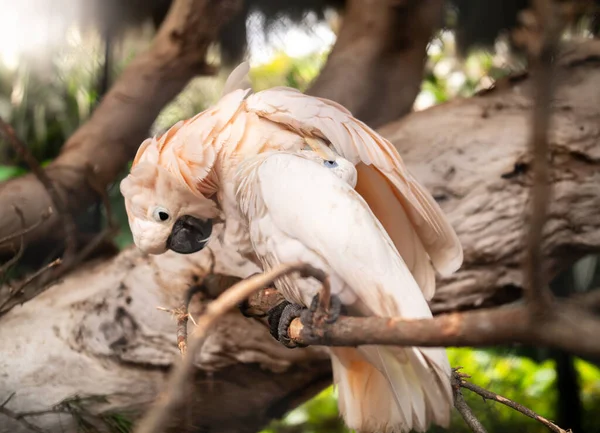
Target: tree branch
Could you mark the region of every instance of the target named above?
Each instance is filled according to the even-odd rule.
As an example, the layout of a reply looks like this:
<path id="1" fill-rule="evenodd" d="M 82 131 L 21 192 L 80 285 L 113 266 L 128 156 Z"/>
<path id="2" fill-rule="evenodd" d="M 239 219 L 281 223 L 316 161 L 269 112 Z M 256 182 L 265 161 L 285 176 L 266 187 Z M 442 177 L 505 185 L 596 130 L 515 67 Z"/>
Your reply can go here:
<path id="1" fill-rule="evenodd" d="M 455 370 L 453 373 L 451 380 L 454 398 L 454 405 L 455 407 L 471 430 L 475 433 L 488 433 L 485 428 L 477 418 L 468 405 L 463 396 L 461 391 L 462 381 L 459 375 Z"/>
<path id="2" fill-rule="evenodd" d="M 529 223 L 525 272 L 525 279 L 528 289 L 526 293 L 530 308 L 535 317 L 545 314 L 552 305 L 552 295 L 549 288 L 543 261 L 543 235 L 551 194 L 549 178 L 549 135 L 551 111 L 551 102 L 553 98 L 554 58 L 558 50 L 558 45 L 561 33 L 558 18 L 558 8 L 553 4 L 553 0 L 534 0 L 534 5 L 540 32 L 536 37 L 526 38 L 532 59 L 532 74 L 535 84 L 534 90 L 535 104 L 533 112 L 530 149 L 534 159 L 533 187 L 531 193 L 531 215 Z"/>
<path id="3" fill-rule="evenodd" d="M 51 201 L 52 206 L 40 214 L 48 213 L 52 215 L 52 209 L 56 209 L 61 221 L 62 221 L 66 238 L 66 249 L 64 254 L 65 258 L 71 258 L 77 249 L 76 231 L 77 233 L 75 222 L 63 200 L 51 180 L 27 147 L 17 136 L 13 128 L 0 117 L 0 133 L 2 133 L 18 155 L 25 161 L 37 179 L 45 189 Z M 24 235 L 32 230 L 31 229 L 23 233 Z M 25 219 L 21 213 L 21 219 Z"/>
<path id="4" fill-rule="evenodd" d="M 42 267 L 25 278 L 13 287 L 8 287 L 8 293 L 3 293 L 0 297 L 0 317 L 7 313 L 13 307 L 21 302 L 24 302 L 23 295 L 25 288 L 31 284 L 35 280 L 42 275 L 56 267 L 62 264 L 62 260 L 59 258 Z"/>
<path id="5" fill-rule="evenodd" d="M 256 291 L 272 283 L 276 279 L 294 272 L 299 272 L 306 277 L 311 276 L 320 280 L 325 278 L 323 272 L 304 264 L 284 264 L 266 273 L 256 275 L 241 281 L 230 288 L 207 306 L 204 314 L 199 317 L 195 331 L 181 362 L 177 363 L 169 377 L 167 387 L 154 407 L 150 409 L 140 421 L 134 433 L 159 433 L 164 430 L 171 415 L 185 400 L 183 391 L 185 383 L 190 377 L 193 371 L 195 357 L 204 340 L 206 333 L 215 321 Z"/>
<path id="6" fill-rule="evenodd" d="M 579 296 L 560 302 L 556 301 L 549 315 L 537 322 L 532 322 L 529 318 L 527 304 L 522 303 L 490 309 L 439 315 L 431 319 L 405 320 L 398 318 L 374 317 L 356 317 L 342 316 L 333 324 L 324 324 L 317 329 L 297 318 L 290 323 L 289 336 L 295 343 L 306 345 L 344 346 L 352 347 L 365 344 L 434 347 L 485 347 L 496 345 L 517 343 L 553 347 L 584 356 L 600 359 L 600 342 L 597 337 L 600 333 L 600 320 L 588 311 L 597 308 L 600 297 L 592 291 L 588 296 Z M 272 289 L 265 289 L 247 300 L 248 310 L 258 317 L 262 317 L 280 302 L 280 298 L 271 295 Z"/>
<path id="7" fill-rule="evenodd" d="M 100 103 L 89 120 L 78 129 L 64 145 L 60 155 L 44 171 L 59 196 L 65 197 L 65 212 L 76 214 L 98 199 L 97 186 L 104 188 L 114 180 L 133 156 L 162 107 L 181 91 L 195 75 L 215 72 L 206 63 L 206 52 L 221 28 L 240 8 L 242 0 L 176 0 L 172 4 L 168 15 L 148 51 L 138 56 L 126 69 Z M 0 209 L 9 209 L 14 205 L 20 206 L 28 226 L 37 221 L 40 215 L 52 205 L 52 200 L 45 187 L 39 183 L 34 175 L 26 175 L 0 185 Z M 60 233 L 55 233 L 59 220 L 56 214 L 25 235 L 26 244 L 46 238 L 60 239 Z M 0 214 L 0 238 L 20 229 L 20 219 L 8 212 Z M 0 245 L 0 254 L 15 250 L 14 241 Z M 98 184 L 93 186 L 87 181 L 89 174 L 87 167 L 91 167 Z M 28 199 L 24 204 L 22 199 L 25 191 Z"/>
<path id="8" fill-rule="evenodd" d="M 430 303 L 433 313 L 439 313 L 489 307 L 514 301 L 522 297 L 529 287 L 523 268 L 528 245 L 529 218 L 523 218 L 531 208 L 534 159 L 530 149 L 534 87 L 538 85 L 532 75 L 504 79 L 494 88 L 469 99 L 450 102 L 434 108 L 414 113 L 377 131 L 395 145 L 412 174 L 433 194 L 456 231 L 464 250 L 464 263 L 454 275 L 436 278 L 436 293 Z M 565 45 L 555 60 L 556 87 L 552 101 L 552 135 L 549 144 L 549 156 L 552 160 L 550 179 L 553 193 L 543 235 L 544 274 L 546 282 L 568 268 L 582 256 L 600 251 L 600 221 L 593 210 L 600 207 L 597 176 L 600 165 L 598 154 L 600 143 L 597 125 L 600 103 L 600 69 L 596 60 L 600 55 L 600 40 L 590 40 Z"/>
<path id="9" fill-rule="evenodd" d="M 354 346 L 366 344 L 435 347 L 487 347 L 495 345 L 519 343 L 558 348 L 574 354 L 600 359 L 600 343 L 597 337 L 600 333 L 600 320 L 581 310 L 562 303 L 555 306 L 555 311 L 543 321 L 534 323 L 529 320 L 528 310 L 524 305 L 440 315 L 430 319 L 407 321 L 397 318 L 368 317 L 370 318 L 342 317 L 334 324 L 315 330 L 302 323 L 300 319 L 295 319 L 290 326 L 290 337 L 297 343 L 308 345 Z"/>
<path id="10" fill-rule="evenodd" d="M 568 433 L 566 431 L 555 424 L 526 407 L 502 396 L 466 381 L 461 378 L 465 376 L 455 372 L 455 376 L 458 376 L 457 380 L 460 387 L 468 389 L 484 398 L 484 400 L 492 400 L 501 403 L 541 423 L 554 432 L 559 433 Z"/>
<path id="11" fill-rule="evenodd" d="M 7 408 L 3 404 L 0 408 L 0 413 L 16 421 L 30 431 L 37 433 L 49 433 L 44 430 L 33 424 L 24 418 L 21 414 L 13 412 L 13 411 Z"/>
<path id="12" fill-rule="evenodd" d="M 435 31 L 441 26 L 443 14 L 443 0 L 408 1 L 392 2 L 388 0 L 348 0 L 346 6 L 339 35 L 323 69 L 307 91 L 307 94 L 331 99 L 343 105 L 356 117 L 373 127 L 377 127 L 409 113 L 420 90 L 427 53 L 426 48 Z"/>

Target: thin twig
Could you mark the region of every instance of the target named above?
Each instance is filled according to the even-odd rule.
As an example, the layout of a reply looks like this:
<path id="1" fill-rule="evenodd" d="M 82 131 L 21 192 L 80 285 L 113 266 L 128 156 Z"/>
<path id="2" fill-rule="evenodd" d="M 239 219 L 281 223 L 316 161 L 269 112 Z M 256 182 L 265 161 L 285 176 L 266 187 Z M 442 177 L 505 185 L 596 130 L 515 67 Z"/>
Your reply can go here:
<path id="1" fill-rule="evenodd" d="M 26 428 L 36 433 L 47 433 L 46 431 L 28 421 L 19 414 L 12 411 L 3 406 L 0 406 L 0 413 L 14 420 L 19 423 Z"/>
<path id="2" fill-rule="evenodd" d="M 213 323 L 224 314 L 233 308 L 242 300 L 247 298 L 256 291 L 270 284 L 276 279 L 293 272 L 300 272 L 306 275 L 318 275 L 319 271 L 309 266 L 299 263 L 282 265 L 266 273 L 253 276 L 238 283 L 227 290 L 207 306 L 205 313 L 198 318 L 196 330 L 188 341 L 188 350 L 181 360 L 175 364 L 170 375 L 166 388 L 155 404 L 140 421 L 134 433 L 156 433 L 163 432 L 171 414 L 184 402 L 185 398 L 184 388 L 193 370 L 195 356 L 204 341 L 206 333 Z"/>
<path id="3" fill-rule="evenodd" d="M 5 407 L 16 394 L 16 392 L 14 391 L 6 398 L 2 404 L 0 404 L 0 407 Z"/>
<path id="4" fill-rule="evenodd" d="M 554 432 L 559 433 L 566 433 L 568 432 L 555 424 L 526 407 L 522 405 L 488 390 L 485 389 L 459 378 L 460 387 L 468 389 L 473 392 L 488 400 L 492 400 L 501 403 L 541 423 Z"/>
<path id="5" fill-rule="evenodd" d="M 68 260 L 60 258 L 43 267 L 31 275 L 10 292 L 9 297 L 0 303 L 0 317 L 8 312 L 15 306 L 28 301 L 43 292 L 49 287 L 49 283 L 59 278 L 70 270 L 74 268 L 88 257 L 103 241 L 114 233 L 114 229 L 107 228 L 94 237 L 85 247 L 80 250 L 78 254 L 73 256 Z M 45 275 L 36 284 L 36 288 L 28 291 L 23 290 L 33 281 L 43 274 Z M 45 273 L 52 268 L 56 268 L 51 272 Z"/>
<path id="6" fill-rule="evenodd" d="M 38 221 L 30 226 L 22 229 L 18 231 L 4 237 L 0 239 L 0 244 L 10 241 L 16 238 L 24 235 L 38 227 L 40 224 L 52 215 L 52 209 L 50 208 L 47 212 L 43 213 Z M 19 214 L 20 208 L 18 212 L 16 207 L 14 207 L 15 211 Z M 21 214 L 22 216 L 22 211 Z"/>
<path id="7" fill-rule="evenodd" d="M 183 357 L 187 350 L 187 343 L 188 333 L 187 331 L 188 319 L 191 319 L 195 326 L 199 326 L 192 317 L 189 311 L 189 306 L 193 297 L 198 293 L 203 293 L 204 289 L 204 281 L 201 284 L 192 286 L 186 292 L 184 301 L 182 306 L 177 310 L 179 314 L 177 316 L 177 345 Z M 211 275 L 214 270 L 214 255 L 212 255 L 213 259 L 213 266 L 211 266 Z"/>
<path id="8" fill-rule="evenodd" d="M 487 433 L 485 428 L 474 414 L 466 402 L 462 394 L 461 389 L 462 380 L 459 373 L 455 370 L 451 378 L 451 381 L 454 398 L 454 406 L 463 418 L 465 422 L 471 429 L 475 433 Z"/>
<path id="9" fill-rule="evenodd" d="M 24 280 L 11 290 L 10 294 L 0 305 L 0 317 L 9 310 L 5 308 L 10 301 L 14 298 L 20 295 L 25 288 L 27 286 L 33 281 L 41 275 L 53 268 L 60 265 L 62 263 L 62 259 L 58 258 L 47 265 L 39 269 L 35 272 L 30 275 Z"/>
<path id="10" fill-rule="evenodd" d="M 47 265 L 39 269 L 35 272 L 28 276 L 19 286 L 17 292 L 22 290 L 34 280 L 41 275 L 47 271 L 57 266 L 59 266 L 62 262 L 62 258 L 58 258 L 53 261 Z"/>
<path id="11" fill-rule="evenodd" d="M 72 257 L 69 261 L 62 266 L 57 274 L 53 275 L 53 278 L 57 278 L 70 270 L 75 268 L 97 249 L 100 244 L 114 235 L 117 229 L 117 228 L 108 227 L 96 235 L 79 251 L 77 255 Z"/>
<path id="12" fill-rule="evenodd" d="M 187 351 L 187 327 L 188 321 L 190 318 L 197 327 L 197 324 L 191 316 L 188 310 L 189 303 L 185 303 L 181 307 L 174 309 L 170 309 L 162 307 L 155 307 L 160 310 L 171 313 L 175 317 L 177 325 L 176 337 L 177 339 L 177 345 L 182 356 L 184 356 Z"/>
<path id="13" fill-rule="evenodd" d="M 553 92 L 554 60 L 560 36 L 560 31 L 558 11 L 554 4 L 553 0 L 534 0 L 533 2 L 537 18 L 536 23 L 541 32 L 537 35 L 531 34 L 526 40 L 532 59 L 532 74 L 534 78 L 535 106 L 533 112 L 530 148 L 534 158 L 533 171 L 533 184 L 531 192 L 531 209 L 527 243 L 525 271 L 525 280 L 527 284 L 527 298 L 531 311 L 538 317 L 544 314 L 551 308 L 552 296 L 547 284 L 543 263 L 543 230 L 545 225 L 551 193 L 549 181 L 548 140 L 548 132 L 550 127 L 551 107 Z"/>
<path id="14" fill-rule="evenodd" d="M 76 227 L 74 219 L 51 180 L 42 168 L 26 146 L 17 136 L 14 130 L 10 125 L 0 118 L 0 131 L 15 150 L 27 164 L 36 177 L 44 186 L 63 223 L 65 232 L 66 240 L 65 258 L 70 257 L 76 252 Z"/>
<path id="15" fill-rule="evenodd" d="M 8 271 L 22 256 L 24 251 L 24 238 L 22 233 L 20 236 L 20 243 L 19 248 L 17 252 L 13 257 L 0 267 L 0 276 L 4 275 L 4 273 Z M 18 214 L 21 222 L 22 228 L 21 232 L 25 230 L 25 220 L 24 216 L 22 212 L 18 207 L 14 207 L 14 211 Z"/>
<path id="16" fill-rule="evenodd" d="M 114 219 L 111 203 L 107 191 L 99 181 L 92 165 L 90 164 L 86 165 L 87 172 L 86 175 L 86 180 L 92 189 L 96 191 L 100 197 L 104 207 L 106 215 L 108 228 L 111 229 L 115 229 L 119 226 Z"/>

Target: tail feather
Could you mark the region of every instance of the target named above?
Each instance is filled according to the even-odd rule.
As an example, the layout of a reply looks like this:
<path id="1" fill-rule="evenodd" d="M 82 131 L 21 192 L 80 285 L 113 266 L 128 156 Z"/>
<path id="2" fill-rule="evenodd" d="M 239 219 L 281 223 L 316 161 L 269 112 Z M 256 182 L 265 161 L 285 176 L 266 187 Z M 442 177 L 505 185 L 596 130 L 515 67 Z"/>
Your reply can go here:
<path id="1" fill-rule="evenodd" d="M 450 412 L 453 400 L 450 384 L 450 371 L 446 356 L 437 349 L 387 347 L 382 346 L 362 346 L 358 348 L 332 348 L 332 362 L 335 382 L 338 392 L 338 403 L 340 412 L 349 428 L 360 432 L 397 433 L 413 430 L 421 432 L 427 430 L 432 423 L 447 427 L 450 420 Z"/>

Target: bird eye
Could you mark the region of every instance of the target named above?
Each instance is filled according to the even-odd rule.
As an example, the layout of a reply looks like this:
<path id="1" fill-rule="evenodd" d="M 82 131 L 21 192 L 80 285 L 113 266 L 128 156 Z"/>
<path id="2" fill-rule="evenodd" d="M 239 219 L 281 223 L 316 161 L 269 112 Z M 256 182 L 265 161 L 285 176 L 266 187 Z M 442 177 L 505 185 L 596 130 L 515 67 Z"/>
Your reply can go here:
<path id="1" fill-rule="evenodd" d="M 153 214 L 153 218 L 158 222 L 164 222 L 168 220 L 169 220 L 170 216 L 168 212 L 165 208 L 161 207 L 158 207 L 154 209 Z"/>
<path id="2" fill-rule="evenodd" d="M 325 166 L 329 168 L 334 168 L 338 166 L 338 163 L 335 161 L 331 161 L 325 160 L 324 163 Z"/>

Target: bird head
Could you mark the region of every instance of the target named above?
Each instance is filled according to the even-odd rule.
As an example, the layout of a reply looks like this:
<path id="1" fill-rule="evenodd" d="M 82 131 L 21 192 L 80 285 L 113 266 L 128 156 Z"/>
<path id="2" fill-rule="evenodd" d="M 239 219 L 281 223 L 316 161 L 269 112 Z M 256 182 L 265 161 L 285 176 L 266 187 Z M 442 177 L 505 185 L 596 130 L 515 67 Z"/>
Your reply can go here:
<path id="1" fill-rule="evenodd" d="M 332 171 L 337 176 L 348 183 L 353 188 L 355 188 L 357 181 L 357 173 L 355 165 L 353 163 L 339 155 L 324 142 L 320 139 L 316 138 L 304 138 L 309 147 L 299 152 L 299 155 L 316 163 Z"/>
<path id="2" fill-rule="evenodd" d="M 120 190 L 125 199 L 125 205 L 134 242 L 139 249 L 150 254 L 161 254 L 170 249 L 178 253 L 188 254 L 200 251 L 207 243 L 212 232 L 213 219 L 221 215 L 214 201 L 194 191 L 161 166 L 147 162 L 140 162 L 132 168 L 131 173 L 120 183 Z"/>

